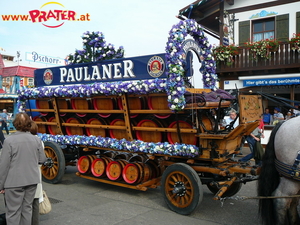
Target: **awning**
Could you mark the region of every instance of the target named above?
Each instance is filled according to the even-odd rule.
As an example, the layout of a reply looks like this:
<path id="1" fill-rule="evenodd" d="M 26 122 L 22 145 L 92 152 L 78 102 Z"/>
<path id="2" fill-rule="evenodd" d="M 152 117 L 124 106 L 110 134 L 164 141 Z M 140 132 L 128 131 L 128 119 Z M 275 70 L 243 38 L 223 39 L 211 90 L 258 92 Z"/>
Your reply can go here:
<path id="1" fill-rule="evenodd" d="M 277 75 L 270 75 L 252 76 L 248 76 L 238 77 L 240 78 L 238 79 L 243 81 L 243 85 L 244 87 L 257 86 L 262 86 L 281 85 L 291 85 L 300 84 L 300 74 L 281 74 Z"/>

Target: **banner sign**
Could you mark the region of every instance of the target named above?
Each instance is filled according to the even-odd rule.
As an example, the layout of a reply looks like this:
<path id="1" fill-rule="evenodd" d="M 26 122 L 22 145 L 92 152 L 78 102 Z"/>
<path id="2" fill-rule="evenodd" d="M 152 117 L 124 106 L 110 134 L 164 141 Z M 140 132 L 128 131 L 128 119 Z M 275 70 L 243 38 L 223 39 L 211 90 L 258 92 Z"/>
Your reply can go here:
<path id="1" fill-rule="evenodd" d="M 136 57 L 118 59 L 108 60 L 98 62 L 78 64 L 40 69 L 35 70 L 35 86 L 60 85 L 83 84 L 98 82 L 106 82 L 149 79 L 160 78 L 166 78 L 165 69 L 165 54 L 158 54 L 156 55 L 151 55 Z"/>
<path id="2" fill-rule="evenodd" d="M 66 65 L 66 60 L 61 58 L 49 56 L 38 54 L 38 53 L 34 51 L 32 52 L 26 52 L 25 55 L 25 60 L 28 61 L 37 63 L 41 63 L 55 65 L 59 66 L 62 65 Z"/>
<path id="3" fill-rule="evenodd" d="M 259 79 L 243 80 L 243 85 L 244 87 L 255 86 L 262 86 L 279 85 L 287 85 L 300 84 L 300 74 L 299 77 L 276 78 L 268 79 Z"/>

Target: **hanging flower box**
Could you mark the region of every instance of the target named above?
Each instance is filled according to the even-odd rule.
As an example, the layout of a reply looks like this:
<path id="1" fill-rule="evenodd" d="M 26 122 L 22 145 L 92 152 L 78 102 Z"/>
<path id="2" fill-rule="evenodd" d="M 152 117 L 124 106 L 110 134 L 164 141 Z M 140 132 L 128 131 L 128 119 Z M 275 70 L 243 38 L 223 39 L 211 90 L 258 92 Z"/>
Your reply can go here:
<path id="1" fill-rule="evenodd" d="M 289 41 L 291 50 L 300 52 L 300 33 L 296 34 L 293 34 L 293 36 Z"/>
<path id="2" fill-rule="evenodd" d="M 240 47 L 239 49 L 239 47 L 232 44 L 233 45 L 227 45 L 229 46 L 223 45 L 217 46 L 213 48 L 212 52 L 214 57 L 217 62 L 218 63 L 223 62 L 227 65 L 229 66 L 233 64 L 234 60 L 233 56 L 235 56 L 239 54 Z"/>
<path id="3" fill-rule="evenodd" d="M 255 42 L 247 42 L 245 43 L 246 47 L 250 49 L 250 50 L 253 54 L 253 56 L 252 58 L 257 61 L 259 58 L 264 59 L 270 59 L 271 57 L 271 52 L 275 52 L 278 51 L 279 45 L 279 41 L 278 41 L 275 39 L 264 39 L 266 40 L 262 40 Z"/>

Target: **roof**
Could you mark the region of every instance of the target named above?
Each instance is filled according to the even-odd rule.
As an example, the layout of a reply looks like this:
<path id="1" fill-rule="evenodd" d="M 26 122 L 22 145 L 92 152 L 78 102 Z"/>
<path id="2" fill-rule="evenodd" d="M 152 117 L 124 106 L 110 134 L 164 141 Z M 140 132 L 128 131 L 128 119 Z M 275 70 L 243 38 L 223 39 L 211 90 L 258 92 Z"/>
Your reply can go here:
<path id="1" fill-rule="evenodd" d="M 6 77 L 11 76 L 15 76 L 30 77 L 34 77 L 34 70 L 37 68 L 35 67 L 25 66 L 13 61 L 7 60 L 3 60 L 1 53 L 0 56 L 0 76 Z"/>
<path id="2" fill-rule="evenodd" d="M 221 1 L 219 0 L 198 0 L 180 10 L 179 11 L 179 17 L 185 17 L 189 19 L 194 19 L 205 29 L 212 33 L 211 35 L 216 37 L 217 39 L 219 35 L 219 25 L 220 7 Z"/>

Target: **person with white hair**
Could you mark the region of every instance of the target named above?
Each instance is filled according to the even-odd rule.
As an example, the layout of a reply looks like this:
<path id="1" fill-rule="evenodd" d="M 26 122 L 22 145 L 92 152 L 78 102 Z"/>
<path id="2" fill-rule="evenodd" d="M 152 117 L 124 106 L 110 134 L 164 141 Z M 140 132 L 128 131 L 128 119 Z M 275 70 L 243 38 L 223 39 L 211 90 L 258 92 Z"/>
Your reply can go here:
<path id="1" fill-rule="evenodd" d="M 227 125 L 231 125 L 229 124 L 232 123 L 234 120 L 233 128 L 236 128 L 239 124 L 238 118 L 237 117 L 237 113 L 235 109 L 231 109 L 229 112 L 229 117 L 225 119 Z"/>

